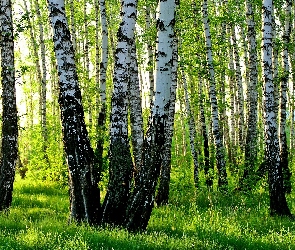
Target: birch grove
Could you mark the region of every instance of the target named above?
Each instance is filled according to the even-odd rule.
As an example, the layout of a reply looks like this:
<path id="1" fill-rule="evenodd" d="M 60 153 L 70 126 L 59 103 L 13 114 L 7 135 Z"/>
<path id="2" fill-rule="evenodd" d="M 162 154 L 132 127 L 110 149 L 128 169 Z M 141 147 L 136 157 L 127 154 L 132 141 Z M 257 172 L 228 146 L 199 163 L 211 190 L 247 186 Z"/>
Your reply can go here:
<path id="1" fill-rule="evenodd" d="M 153 0 L 146 1 L 128 0 L 82 0 L 54 0 L 4 1 L 1 2 L 1 38 L 2 124 L 2 136 L 0 174 L 0 210 L 7 210 L 11 205 L 15 172 L 25 178 L 55 182 L 62 187 L 69 186 L 70 221 L 105 227 L 120 227 L 132 232 L 147 230 L 154 207 L 159 212 L 189 198 L 184 195 L 173 196 L 177 190 L 191 190 L 191 199 L 198 198 L 200 193 L 207 192 L 210 206 L 216 201 L 210 200 L 212 195 L 223 196 L 232 194 L 250 196 L 269 191 L 270 215 L 291 216 L 292 203 L 287 204 L 293 185 L 292 173 L 294 169 L 294 54 L 294 15 L 295 7 L 292 1 L 278 1 L 264 0 L 263 4 L 250 0 L 240 3 L 229 0 L 219 1 L 205 0 L 201 1 Z"/>

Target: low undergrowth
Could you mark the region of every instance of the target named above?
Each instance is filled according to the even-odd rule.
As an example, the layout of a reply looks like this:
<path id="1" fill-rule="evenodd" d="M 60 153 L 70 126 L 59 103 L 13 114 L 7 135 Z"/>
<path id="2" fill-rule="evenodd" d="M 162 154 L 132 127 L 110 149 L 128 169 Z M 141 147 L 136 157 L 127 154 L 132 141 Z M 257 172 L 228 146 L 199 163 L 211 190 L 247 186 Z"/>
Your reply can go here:
<path id="1" fill-rule="evenodd" d="M 68 224 L 68 209 L 69 205 L 67 189 L 59 186 L 53 182 L 16 179 L 13 203 L 9 213 L 0 213 L 0 249 L 60 249 L 64 250 L 85 249 L 209 249 L 265 249 L 272 250 L 295 249 L 295 223 L 287 218 L 270 217 L 268 211 L 268 195 L 264 188 L 257 189 L 250 194 L 244 194 L 232 192 L 228 194 L 221 194 L 217 191 L 209 191 L 203 186 L 196 192 L 191 185 L 173 183 L 173 175 L 172 177 L 170 204 L 162 207 L 156 207 L 153 211 L 147 231 L 143 233 L 133 234 L 121 229 L 99 228 L 82 225 Z M 295 215 L 294 192 L 288 196 L 289 205 Z"/>

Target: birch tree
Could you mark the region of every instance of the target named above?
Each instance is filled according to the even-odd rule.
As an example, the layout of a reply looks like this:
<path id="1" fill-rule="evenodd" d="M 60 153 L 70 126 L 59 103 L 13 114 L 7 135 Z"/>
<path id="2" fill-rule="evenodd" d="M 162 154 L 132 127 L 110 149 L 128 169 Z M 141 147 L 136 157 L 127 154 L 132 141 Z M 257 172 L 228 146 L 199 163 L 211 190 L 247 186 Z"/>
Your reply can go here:
<path id="1" fill-rule="evenodd" d="M 283 174 L 284 179 L 283 184 L 284 182 L 284 188 L 287 193 L 291 193 L 291 184 L 290 179 L 291 175 L 290 170 L 288 164 L 288 150 L 286 130 L 286 126 L 287 112 L 286 113 L 287 105 L 287 93 L 289 78 L 289 73 L 290 69 L 289 62 L 289 47 L 291 28 L 290 22 L 291 12 L 292 0 L 286 0 L 286 5 L 285 16 L 286 14 L 285 27 L 283 38 L 284 48 L 282 58 L 283 56 L 283 76 L 280 83 L 280 126 L 279 130 L 280 144 L 280 153 L 281 163 Z"/>
<path id="2" fill-rule="evenodd" d="M 156 203 L 159 205 L 163 205 L 168 203 L 169 195 L 170 183 L 171 161 L 171 149 L 174 127 L 175 104 L 176 100 L 177 79 L 178 53 L 178 43 L 175 33 L 172 39 L 172 45 L 173 49 L 172 54 L 172 59 L 173 63 L 171 67 L 171 78 L 170 95 L 168 115 L 167 121 L 164 132 L 165 134 L 164 150 L 162 152 L 162 158 L 159 184 L 156 197 Z"/>
<path id="3" fill-rule="evenodd" d="M 199 172 L 198 153 L 195 144 L 196 133 L 196 129 L 194 117 L 191 108 L 190 100 L 188 90 L 186 77 L 185 76 L 183 71 L 182 74 L 182 78 L 185 98 L 185 102 L 186 110 L 189 121 L 189 127 L 190 143 L 190 147 L 193 159 L 194 167 L 194 181 L 196 189 L 198 186 L 199 188 Z"/>
<path id="4" fill-rule="evenodd" d="M 125 213 L 127 206 L 130 193 L 131 181 L 133 169 L 128 136 L 128 85 L 130 80 L 131 52 L 131 46 L 134 41 L 134 33 L 137 14 L 137 0 L 121 0 L 121 22 L 117 34 L 118 43 L 115 55 L 114 77 L 113 78 L 114 88 L 112 98 L 111 123 L 110 134 L 111 138 L 110 147 L 110 157 L 108 190 L 104 201 L 102 215 L 102 222 L 121 226 L 125 218 Z"/>
<path id="5" fill-rule="evenodd" d="M 13 185 L 15 176 L 15 169 L 18 156 L 18 137 L 17 114 L 16 102 L 15 79 L 14 50 L 14 37 L 13 30 L 12 11 L 11 0 L 2 0 L 0 3 L 0 36 L 1 58 L 1 70 L 2 92 L 2 108 L 3 112 L 2 119 L 2 141 L 0 171 L 0 211 L 6 210 L 10 207 L 12 200 Z"/>
<path id="6" fill-rule="evenodd" d="M 95 51 L 96 57 L 95 56 L 96 66 L 96 86 L 97 94 L 96 106 L 97 110 L 96 117 L 97 124 L 96 127 L 96 139 L 95 160 L 98 165 L 101 171 L 103 167 L 103 149 L 104 141 L 106 126 L 105 127 L 106 119 L 106 113 L 107 109 L 106 98 L 106 85 L 107 77 L 108 55 L 108 29 L 106 11 L 105 0 L 95 0 L 96 24 L 96 31 L 95 35 L 96 41 L 96 47 Z M 101 42 L 101 59 L 100 56 L 100 47 L 99 38 L 100 28 L 102 37 Z"/>
<path id="7" fill-rule="evenodd" d="M 274 87 L 272 67 L 272 22 L 273 24 L 272 11 L 273 5 L 272 0 L 263 0 L 262 14 L 263 20 L 263 26 L 262 30 L 263 34 L 263 67 L 264 89 L 263 95 L 264 99 L 264 114 L 265 150 L 265 157 L 266 163 L 269 169 L 268 176 L 270 199 L 270 211 L 272 215 L 284 215 L 290 216 L 291 214 L 287 204 L 283 187 L 283 183 L 282 168 L 280 162 L 278 131 L 277 118 L 275 114 L 275 108 Z"/>
<path id="8" fill-rule="evenodd" d="M 258 81 L 257 56 L 257 45 L 255 24 L 254 15 L 252 4 L 252 0 L 246 0 L 246 19 L 248 28 L 247 31 L 249 61 L 247 70 L 249 75 L 248 98 L 247 107 L 248 111 L 247 122 L 246 134 L 245 151 L 245 163 L 244 167 L 243 176 L 240 182 L 241 188 L 249 188 L 251 184 L 249 180 L 253 178 L 256 164 L 257 162 L 257 133 L 258 105 L 257 107 L 258 95 L 257 89 Z"/>
<path id="9" fill-rule="evenodd" d="M 170 89 L 172 82 L 172 69 L 175 62 L 173 60 L 173 43 L 175 16 L 176 1 L 172 0 L 160 0 L 158 7 L 157 27 L 158 31 L 157 38 L 156 61 L 156 83 L 154 103 L 149 120 L 148 128 L 144 142 L 144 150 L 142 164 L 141 168 L 138 174 L 138 181 L 135 187 L 129 202 L 125 223 L 126 228 L 131 231 L 144 230 L 146 229 L 153 207 L 155 191 L 160 171 L 162 160 L 162 153 L 166 137 L 165 132 L 166 125 L 168 121 L 170 96 Z"/>
<path id="10" fill-rule="evenodd" d="M 100 195 L 98 187 L 96 170 L 93 163 L 94 154 L 91 147 L 84 119 L 84 112 L 82 102 L 81 92 L 78 85 L 78 79 L 74 56 L 74 52 L 65 12 L 64 0 L 48 0 L 49 14 L 53 31 L 54 48 L 56 57 L 59 76 L 59 90 L 60 88 L 59 100 L 63 133 L 64 146 L 67 159 L 69 174 L 70 202 L 70 219 L 79 222 L 97 223 L 100 211 Z"/>
<path id="11" fill-rule="evenodd" d="M 212 47 L 211 40 L 209 21 L 208 14 L 208 9 L 207 0 L 204 0 L 202 8 L 203 16 L 203 22 L 205 33 L 206 45 L 207 59 L 207 63 L 209 70 L 209 82 L 210 80 L 209 94 L 211 106 L 212 120 L 213 133 L 215 146 L 216 150 L 216 154 L 217 168 L 219 173 L 218 184 L 219 188 L 225 188 L 227 185 L 227 177 L 225 161 L 225 152 L 223 143 L 223 139 L 221 135 L 219 118 L 218 105 L 216 95 L 215 73 L 213 63 Z"/>
<path id="12" fill-rule="evenodd" d="M 41 108 L 41 128 L 43 140 L 43 149 L 44 157 L 47 163 L 49 163 L 48 157 L 46 152 L 47 148 L 48 141 L 47 124 L 47 110 L 46 106 L 47 92 L 47 77 L 46 56 L 46 51 L 44 35 L 44 31 L 40 9 L 39 3 L 38 0 L 35 0 L 35 11 L 36 11 L 39 28 L 39 37 L 41 52 L 42 77 L 40 82 L 41 86 L 40 106 Z"/>

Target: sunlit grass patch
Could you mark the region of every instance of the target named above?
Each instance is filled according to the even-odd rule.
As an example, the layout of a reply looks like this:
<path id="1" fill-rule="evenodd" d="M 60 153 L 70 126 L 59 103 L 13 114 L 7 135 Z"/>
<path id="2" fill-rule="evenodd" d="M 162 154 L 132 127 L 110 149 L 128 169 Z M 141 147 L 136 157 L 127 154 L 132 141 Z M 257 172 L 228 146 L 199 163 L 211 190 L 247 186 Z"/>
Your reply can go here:
<path id="1" fill-rule="evenodd" d="M 128 249 L 178 249 L 244 249 L 295 249 L 295 223 L 288 218 L 270 217 L 268 209 L 269 205 L 268 190 L 259 188 L 248 194 L 232 191 L 221 193 L 217 191 L 208 191 L 206 187 L 202 186 L 196 190 L 190 186 L 191 179 L 185 182 L 176 184 L 172 178 L 172 182 L 169 205 L 159 207 L 155 207 L 146 232 L 133 234 L 121 229 L 93 227 L 85 225 L 68 224 L 69 208 L 68 191 L 54 183 L 38 181 L 34 182 L 27 180 L 16 180 L 13 203 L 9 213 L 0 214 L 0 249 L 42 249 L 46 250 L 53 249 Z M 290 208 L 294 210 L 294 191 L 288 198 Z"/>

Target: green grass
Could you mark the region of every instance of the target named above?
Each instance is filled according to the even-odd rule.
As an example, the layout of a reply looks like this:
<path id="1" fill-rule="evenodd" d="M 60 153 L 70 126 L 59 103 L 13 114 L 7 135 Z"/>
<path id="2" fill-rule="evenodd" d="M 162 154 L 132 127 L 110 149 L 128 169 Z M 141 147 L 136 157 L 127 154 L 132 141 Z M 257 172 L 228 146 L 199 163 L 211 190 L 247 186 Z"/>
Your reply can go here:
<path id="1" fill-rule="evenodd" d="M 58 187 L 57 183 L 16 179 L 13 203 L 9 214 L 0 214 L 0 249 L 67 249 L 71 250 L 78 249 L 208 249 L 272 249 L 276 250 L 295 249 L 295 223 L 286 218 L 270 217 L 268 211 L 268 195 L 264 188 L 257 189 L 250 195 L 235 193 L 222 195 L 216 191 L 208 192 L 206 188 L 202 187 L 196 193 L 190 182 L 190 178 L 183 178 L 182 182 L 175 182 L 176 177 L 172 176 L 170 205 L 154 208 L 147 231 L 141 234 L 133 234 L 121 229 L 105 229 L 92 227 L 84 225 L 67 224 L 69 203 L 67 189 Z M 294 215 L 294 191 L 287 199 Z M 178 181 L 182 177 L 178 174 Z"/>

